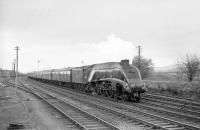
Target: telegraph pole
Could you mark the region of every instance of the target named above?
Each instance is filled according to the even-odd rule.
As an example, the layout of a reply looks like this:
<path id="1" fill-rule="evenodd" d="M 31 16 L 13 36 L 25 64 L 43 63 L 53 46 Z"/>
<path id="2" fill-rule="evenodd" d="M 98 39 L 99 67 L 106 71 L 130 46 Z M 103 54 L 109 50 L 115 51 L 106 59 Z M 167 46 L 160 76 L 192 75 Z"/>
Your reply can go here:
<path id="1" fill-rule="evenodd" d="M 16 74 L 15 73 L 15 58 L 13 61 L 13 80 L 15 83 L 15 78 Z"/>
<path id="2" fill-rule="evenodd" d="M 141 49 L 142 47 L 140 45 L 136 48 L 138 48 L 138 68 L 140 71 L 141 63 Z"/>
<path id="3" fill-rule="evenodd" d="M 14 71 L 14 79 L 16 75 L 15 66 L 15 58 L 14 61 L 14 69 L 13 67 Z"/>
<path id="4" fill-rule="evenodd" d="M 15 48 L 16 52 L 16 81 L 18 77 L 18 52 L 20 48 L 18 47 L 20 46 L 16 46 Z"/>
<path id="5" fill-rule="evenodd" d="M 11 73 L 12 71 L 11 76 L 13 76 L 14 79 L 14 62 L 12 62 L 12 69 Z"/>
<path id="6" fill-rule="evenodd" d="M 39 65 L 40 61 L 38 57 L 38 72 L 39 70 Z"/>

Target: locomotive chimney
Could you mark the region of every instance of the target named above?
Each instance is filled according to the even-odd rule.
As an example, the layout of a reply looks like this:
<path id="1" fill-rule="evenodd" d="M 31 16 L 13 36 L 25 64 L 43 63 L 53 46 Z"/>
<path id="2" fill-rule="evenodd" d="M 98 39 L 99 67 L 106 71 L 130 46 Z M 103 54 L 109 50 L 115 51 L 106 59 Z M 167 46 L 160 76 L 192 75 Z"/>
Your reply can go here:
<path id="1" fill-rule="evenodd" d="M 121 60 L 121 64 L 124 65 L 129 65 L 129 60 L 127 59 L 123 59 L 125 60 Z"/>

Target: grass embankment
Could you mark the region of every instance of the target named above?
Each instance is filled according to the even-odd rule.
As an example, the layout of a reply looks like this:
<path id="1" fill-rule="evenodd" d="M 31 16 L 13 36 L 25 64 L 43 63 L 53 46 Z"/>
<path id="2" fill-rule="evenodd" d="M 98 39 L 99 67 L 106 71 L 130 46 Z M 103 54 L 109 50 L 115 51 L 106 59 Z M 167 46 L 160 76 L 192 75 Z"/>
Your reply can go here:
<path id="1" fill-rule="evenodd" d="M 144 80 L 146 84 L 148 89 L 154 90 L 159 92 L 162 93 L 170 94 L 175 96 L 184 97 L 182 98 L 187 98 L 198 101 L 200 102 L 200 81 L 194 81 L 190 82 L 179 80 L 177 80 L 177 78 L 171 75 L 171 79 L 167 78 L 162 78 L 161 79 L 159 74 L 159 78 L 154 78 L 156 77 L 155 75 L 153 79 L 152 77 L 146 80 Z M 162 77 L 166 77 L 166 74 L 165 76 Z"/>

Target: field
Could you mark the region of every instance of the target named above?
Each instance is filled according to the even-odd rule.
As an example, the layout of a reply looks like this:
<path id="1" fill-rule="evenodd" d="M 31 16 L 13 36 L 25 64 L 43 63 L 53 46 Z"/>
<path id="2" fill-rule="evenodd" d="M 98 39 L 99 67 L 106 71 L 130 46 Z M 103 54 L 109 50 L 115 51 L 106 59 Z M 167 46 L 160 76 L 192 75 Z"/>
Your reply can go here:
<path id="1" fill-rule="evenodd" d="M 196 77 L 194 81 L 190 82 L 188 82 L 185 80 L 181 79 L 174 74 L 172 73 L 170 73 L 158 72 L 154 74 L 149 78 L 144 80 L 148 88 L 149 89 L 158 91 L 162 93 L 168 93 L 173 95 L 182 97 L 200 101 L 200 83 L 199 78 Z"/>

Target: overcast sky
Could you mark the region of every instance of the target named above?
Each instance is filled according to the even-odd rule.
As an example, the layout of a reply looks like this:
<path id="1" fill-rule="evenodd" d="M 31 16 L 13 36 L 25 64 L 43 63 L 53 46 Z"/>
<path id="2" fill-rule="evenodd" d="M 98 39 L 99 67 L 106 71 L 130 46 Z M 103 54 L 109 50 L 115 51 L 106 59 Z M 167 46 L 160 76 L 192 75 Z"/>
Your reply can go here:
<path id="1" fill-rule="evenodd" d="M 40 69 L 60 68 L 70 66 L 81 66 L 83 60 L 83 65 L 112 61 L 119 61 L 122 59 L 129 59 L 131 63 L 133 58 L 137 53 L 136 46 L 142 45 L 142 55 L 147 58 L 151 58 L 156 67 L 175 64 L 178 59 L 188 53 L 200 55 L 200 0 L 188 0 L 0 0 L 0 68 L 4 68 L 11 69 L 11 64 L 15 56 L 14 46 L 20 45 L 19 58 L 19 70 L 25 72 L 37 70 L 37 60 L 40 59 Z"/>

